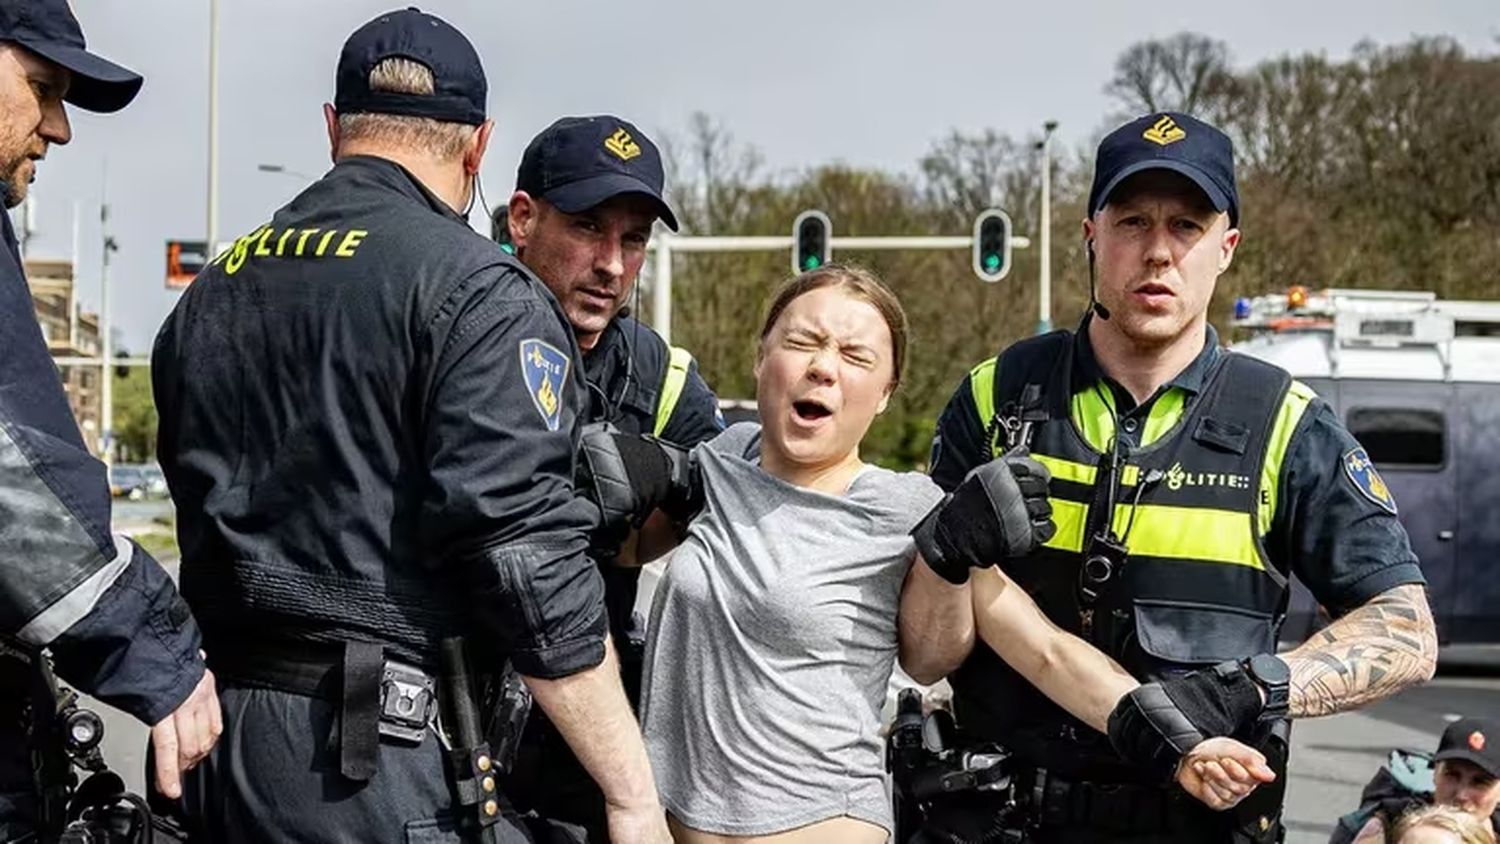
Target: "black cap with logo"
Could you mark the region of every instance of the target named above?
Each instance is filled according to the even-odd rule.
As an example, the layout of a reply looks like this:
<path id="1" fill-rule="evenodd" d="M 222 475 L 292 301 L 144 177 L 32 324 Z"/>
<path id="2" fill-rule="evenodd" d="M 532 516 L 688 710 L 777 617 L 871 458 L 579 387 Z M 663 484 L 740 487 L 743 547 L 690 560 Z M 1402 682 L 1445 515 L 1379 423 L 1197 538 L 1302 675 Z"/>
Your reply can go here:
<path id="1" fill-rule="evenodd" d="M 1140 117 L 1118 128 L 1105 137 L 1098 148 L 1088 213 L 1091 217 L 1107 204 L 1110 195 L 1125 179 L 1144 170 L 1165 169 L 1180 173 L 1202 189 L 1216 210 L 1228 213 L 1231 227 L 1238 224 L 1239 204 L 1235 180 L 1233 144 L 1226 134 L 1212 126 L 1186 114 L 1167 112 Z"/>
<path id="2" fill-rule="evenodd" d="M 477 125 L 484 123 L 487 112 L 487 84 L 480 58 L 469 40 L 446 21 L 413 7 L 380 15 L 354 32 L 345 43 L 338 63 L 334 108 L 341 113 L 375 113 L 428 118 L 441 121 Z M 370 72 L 383 60 L 403 57 L 431 69 L 434 79 L 434 94 L 426 95 L 370 90 Z"/>
<path id="3" fill-rule="evenodd" d="M 678 230 L 677 219 L 663 197 L 664 171 L 660 155 L 655 145 L 631 123 L 610 115 L 560 118 L 532 140 L 524 152 L 517 174 L 516 189 L 543 199 L 565 213 L 580 213 L 618 195 L 629 193 L 642 194 L 653 200 L 659 217 L 673 232 Z"/>
<path id="4" fill-rule="evenodd" d="M 1491 777 L 1500 778 L 1500 723 L 1484 718 L 1462 718 L 1449 725 L 1442 735 L 1434 761 L 1451 760 L 1463 760 L 1478 766 Z"/>
<path id="5" fill-rule="evenodd" d="M 139 91 L 144 81 L 140 75 L 87 51 L 84 35 L 66 0 L 0 0 L 0 42 L 14 42 L 68 70 L 72 79 L 64 100 L 88 111 L 105 113 L 118 111 L 130 103 Z"/>

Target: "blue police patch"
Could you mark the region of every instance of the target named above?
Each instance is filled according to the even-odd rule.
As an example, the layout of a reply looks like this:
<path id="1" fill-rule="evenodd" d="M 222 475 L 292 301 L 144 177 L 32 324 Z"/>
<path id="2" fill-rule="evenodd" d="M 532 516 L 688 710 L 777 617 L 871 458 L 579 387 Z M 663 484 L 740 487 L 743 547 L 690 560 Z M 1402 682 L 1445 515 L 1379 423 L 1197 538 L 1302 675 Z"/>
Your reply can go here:
<path id="1" fill-rule="evenodd" d="M 1355 487 L 1367 498 L 1393 515 L 1397 513 L 1396 504 L 1387 486 L 1379 474 L 1363 447 L 1357 447 L 1346 453 L 1343 458 L 1343 465 L 1346 474 Z"/>
<path id="2" fill-rule="evenodd" d="M 538 412 L 550 431 L 558 431 L 561 422 L 562 398 L 569 372 L 571 361 L 569 356 L 545 341 L 535 338 L 527 338 L 519 343 L 520 366 L 530 396 Z"/>

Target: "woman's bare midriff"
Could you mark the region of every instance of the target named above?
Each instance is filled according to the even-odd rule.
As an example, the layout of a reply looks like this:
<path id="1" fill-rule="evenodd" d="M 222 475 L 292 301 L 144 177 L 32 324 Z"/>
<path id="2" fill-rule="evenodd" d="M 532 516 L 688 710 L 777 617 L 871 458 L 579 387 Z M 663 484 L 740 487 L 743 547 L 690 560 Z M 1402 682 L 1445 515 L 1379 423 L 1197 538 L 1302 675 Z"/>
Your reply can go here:
<path id="1" fill-rule="evenodd" d="M 746 836 L 718 835 L 689 828 L 673 817 L 668 816 L 669 824 L 674 840 L 680 844 L 885 844 L 889 836 L 884 828 L 870 822 L 846 816 L 833 818 L 783 832 L 766 835 Z"/>

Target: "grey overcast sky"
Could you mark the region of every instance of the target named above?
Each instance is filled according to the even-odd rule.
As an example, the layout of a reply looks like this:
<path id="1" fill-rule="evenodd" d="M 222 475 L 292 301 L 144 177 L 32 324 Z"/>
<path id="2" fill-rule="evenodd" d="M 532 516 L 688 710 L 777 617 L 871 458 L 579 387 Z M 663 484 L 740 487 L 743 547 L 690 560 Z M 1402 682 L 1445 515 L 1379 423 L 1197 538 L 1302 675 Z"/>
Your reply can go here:
<path id="1" fill-rule="evenodd" d="M 482 174 L 492 204 L 508 197 L 520 153 L 531 136 L 563 114 L 612 112 L 630 119 L 651 135 L 682 132 L 692 111 L 705 111 L 761 152 L 771 170 L 788 171 L 835 160 L 910 173 L 932 142 L 954 128 L 1025 134 L 1056 118 L 1065 144 L 1087 143 L 1113 105 L 1102 91 L 1118 54 L 1135 41 L 1190 30 L 1225 40 L 1238 67 L 1286 53 L 1318 52 L 1341 59 L 1362 39 L 1393 45 L 1416 35 L 1450 35 L 1472 53 L 1500 53 L 1500 4 L 1493 0 L 1275 0 L 1255 3 L 1005 2 L 1001 0 L 768 0 L 734 4 L 709 0 L 558 0 L 524 3 L 484 0 L 430 0 L 422 5 L 468 34 L 485 62 L 497 128 Z M 202 238 L 206 225 L 208 0 L 72 0 L 93 49 L 146 75 L 146 87 L 130 109 L 112 117 L 74 113 L 75 140 L 43 161 L 37 183 L 35 257 L 68 257 L 73 251 L 76 205 L 80 296 L 86 308 L 97 309 L 100 272 L 99 202 L 106 183 L 117 252 L 113 258 L 114 316 L 127 348 L 142 355 L 176 297 L 163 286 L 165 240 Z M 330 163 L 319 106 L 332 97 L 334 67 L 342 41 L 361 23 L 399 4 L 390 0 L 220 0 L 220 239 L 253 229 L 300 188 L 299 179 L 256 171 L 263 161 L 313 175 Z"/>

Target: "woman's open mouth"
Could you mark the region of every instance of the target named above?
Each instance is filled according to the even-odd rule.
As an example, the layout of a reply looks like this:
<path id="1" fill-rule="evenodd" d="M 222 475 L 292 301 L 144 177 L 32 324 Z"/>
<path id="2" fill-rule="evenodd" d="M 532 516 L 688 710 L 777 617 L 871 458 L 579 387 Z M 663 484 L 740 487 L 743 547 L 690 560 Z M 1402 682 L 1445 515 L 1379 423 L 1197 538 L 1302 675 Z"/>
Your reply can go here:
<path id="1" fill-rule="evenodd" d="M 793 414 L 799 422 L 808 425 L 814 425 L 832 416 L 833 410 L 825 404 L 815 399 L 802 399 L 792 402 Z"/>

